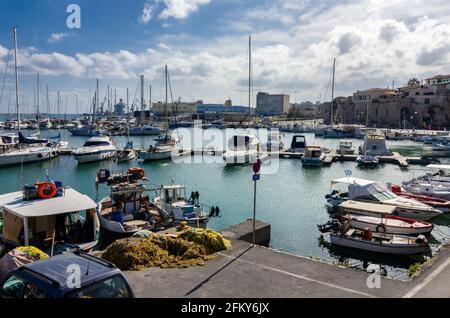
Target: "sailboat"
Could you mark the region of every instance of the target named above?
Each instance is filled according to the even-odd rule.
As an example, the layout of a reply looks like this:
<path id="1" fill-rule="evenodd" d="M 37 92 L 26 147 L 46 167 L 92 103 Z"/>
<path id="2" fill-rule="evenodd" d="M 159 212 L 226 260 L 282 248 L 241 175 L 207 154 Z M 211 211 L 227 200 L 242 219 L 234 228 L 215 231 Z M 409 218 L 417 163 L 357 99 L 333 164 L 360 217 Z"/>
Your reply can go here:
<path id="1" fill-rule="evenodd" d="M 12 165 L 26 163 L 37 162 L 53 158 L 58 155 L 58 149 L 52 144 L 47 142 L 47 140 L 34 140 L 26 138 L 20 138 L 18 144 L 13 147 L 8 147 L 1 150 L 0 157 L 0 166 Z M 17 30 L 15 27 L 13 31 L 15 66 L 15 76 L 16 98 L 17 120 L 17 126 L 19 137 L 21 136 L 21 127 L 19 95 L 19 83 L 17 53 Z M 38 86 L 38 97 L 39 95 L 39 84 Z"/>
<path id="2" fill-rule="evenodd" d="M 171 158 L 173 153 L 179 150 L 180 146 L 180 140 L 176 138 L 169 132 L 167 127 L 164 138 L 159 138 L 155 145 L 156 146 L 151 146 L 146 150 L 139 153 L 139 159 L 146 161 L 169 159 Z M 167 111 L 168 99 L 168 85 L 169 77 L 167 65 L 165 67 L 165 76 L 166 96 L 165 107 Z"/>
<path id="3" fill-rule="evenodd" d="M 129 102 L 129 98 L 128 89 L 127 90 L 127 143 L 124 149 L 123 150 L 119 150 L 117 154 L 117 160 L 118 162 L 122 162 L 134 160 L 137 158 L 137 154 L 136 150 L 133 149 L 133 142 L 131 142 L 129 138 L 130 134 L 130 128 L 129 124 L 130 120 Z"/>

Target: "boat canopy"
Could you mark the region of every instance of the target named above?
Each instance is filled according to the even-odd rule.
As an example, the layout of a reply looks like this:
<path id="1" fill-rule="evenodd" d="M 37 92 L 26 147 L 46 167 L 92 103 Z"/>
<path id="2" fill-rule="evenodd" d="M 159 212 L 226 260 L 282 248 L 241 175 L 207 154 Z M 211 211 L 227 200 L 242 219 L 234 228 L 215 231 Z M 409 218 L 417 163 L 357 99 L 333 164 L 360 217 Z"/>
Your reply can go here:
<path id="1" fill-rule="evenodd" d="M 426 168 L 432 169 L 449 170 L 450 170 L 450 165 L 436 164 L 429 164 L 431 165 L 427 165 Z"/>
<path id="2" fill-rule="evenodd" d="M 372 212 L 382 214 L 393 214 L 396 209 L 396 207 L 394 206 L 382 204 L 369 203 L 349 200 L 340 204 L 340 207 L 344 209 L 348 212 L 353 210 L 355 211 Z"/>
<path id="3" fill-rule="evenodd" d="M 368 199 L 372 200 L 375 199 L 381 202 L 389 200 L 396 199 L 397 195 L 390 191 L 386 188 L 381 185 L 381 184 L 373 182 L 365 185 L 361 185 L 351 184 L 349 187 L 349 199 L 352 200 L 360 198 Z"/>
<path id="4" fill-rule="evenodd" d="M 345 178 L 335 179 L 331 181 L 331 185 L 338 184 L 356 185 L 361 186 L 366 186 L 366 185 L 375 183 L 374 181 L 357 178 L 351 177 L 343 177 Z"/>
<path id="5" fill-rule="evenodd" d="M 60 197 L 56 197 L 49 199 L 40 199 L 29 201 L 23 199 L 23 195 L 21 191 L 5 194 L 0 196 L 0 207 L 6 211 L 22 218 L 38 217 L 62 214 L 87 210 L 96 208 L 96 204 L 92 199 L 85 195 L 84 195 L 73 189 L 69 188 L 64 190 L 64 195 Z"/>

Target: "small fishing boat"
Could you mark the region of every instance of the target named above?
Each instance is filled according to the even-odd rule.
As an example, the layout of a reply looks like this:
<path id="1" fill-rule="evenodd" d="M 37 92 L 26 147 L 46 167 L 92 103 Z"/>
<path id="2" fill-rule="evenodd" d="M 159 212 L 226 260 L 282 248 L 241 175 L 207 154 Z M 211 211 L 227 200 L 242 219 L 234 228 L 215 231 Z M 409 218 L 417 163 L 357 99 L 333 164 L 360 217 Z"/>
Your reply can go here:
<path id="1" fill-rule="evenodd" d="M 367 152 L 363 155 L 359 155 L 356 160 L 357 164 L 362 167 L 374 167 L 378 166 L 379 162 L 379 159 L 372 155 Z"/>
<path id="2" fill-rule="evenodd" d="M 92 137 L 86 141 L 83 147 L 77 149 L 73 151 L 75 158 L 79 163 L 83 163 L 100 161 L 110 159 L 114 157 L 117 153 L 117 149 L 113 142 L 110 138 L 105 136 L 106 137 Z"/>
<path id="3" fill-rule="evenodd" d="M 77 249 L 89 251 L 97 244 L 98 234 L 98 222 L 95 211 L 96 205 L 94 201 L 87 196 L 69 187 L 65 187 L 59 182 L 50 180 L 30 185 L 26 185 L 22 191 L 0 195 L 0 207 L 3 218 L 3 231 L 0 235 L 1 240 L 8 249 L 13 249 L 18 246 L 36 246 L 50 255 L 56 255 L 68 250 Z"/>
<path id="4" fill-rule="evenodd" d="M 356 229 L 363 230 L 367 228 L 374 232 L 390 234 L 398 234 L 409 235 L 426 234 L 432 231 L 433 227 L 433 224 L 406 218 L 399 217 L 391 214 L 377 216 L 373 216 L 353 214 L 347 214 L 339 217 L 338 219 L 342 222 L 349 222 L 352 227 Z"/>
<path id="5" fill-rule="evenodd" d="M 340 140 L 339 144 L 336 150 L 337 153 L 340 154 L 344 155 L 345 154 L 354 154 L 355 150 L 355 148 L 351 140 Z"/>
<path id="6" fill-rule="evenodd" d="M 101 231 L 111 238 L 115 239 L 129 237 L 138 232 L 144 230 L 155 231 L 173 223 L 171 215 L 165 214 L 153 204 L 147 192 L 147 188 L 144 183 L 146 179 L 144 169 L 140 168 L 131 168 L 124 172 L 112 172 L 106 169 L 101 170 L 97 173 L 96 182 L 97 196 L 100 184 L 106 184 L 110 189 L 109 195 L 100 200 L 97 207 L 97 213 L 100 221 Z"/>
<path id="7" fill-rule="evenodd" d="M 333 224 L 329 226 L 319 226 L 319 230 L 323 233 L 330 233 L 330 242 L 335 245 L 373 252 L 379 253 L 399 255 L 407 255 L 422 254 L 428 252 L 430 249 L 429 244 L 425 236 L 421 235 L 417 237 L 398 235 L 394 235 L 374 233 L 368 229 L 362 231 L 353 228 L 348 224 Z"/>
<path id="8" fill-rule="evenodd" d="M 443 212 L 444 213 L 449 213 L 450 211 L 450 201 L 443 199 L 433 197 L 424 195 L 410 193 L 403 190 L 401 186 L 397 185 L 391 185 L 391 191 L 396 194 L 402 197 L 415 200 L 433 207 Z"/>
<path id="9" fill-rule="evenodd" d="M 301 160 L 304 167 L 305 166 L 322 166 L 323 162 L 323 158 L 322 149 L 320 146 L 306 146 L 304 155 L 303 156 Z"/>
<path id="10" fill-rule="evenodd" d="M 331 181 L 332 186 L 341 184 L 347 186 L 347 191 L 334 189 L 330 194 L 326 195 L 327 203 L 331 206 L 335 208 L 341 207 L 343 203 L 349 200 L 353 202 L 370 203 L 395 207 L 395 215 L 402 217 L 418 220 L 429 220 L 442 214 L 442 211 L 417 201 L 399 196 L 377 182 L 351 177 L 344 177 L 346 178 L 336 179 Z"/>
<path id="11" fill-rule="evenodd" d="M 210 216 L 205 212 L 204 207 L 198 200 L 198 198 L 193 198 L 187 199 L 185 186 L 179 185 L 165 185 L 157 190 L 159 194 L 153 201 L 156 207 L 164 212 L 165 215 L 170 215 L 173 217 L 174 225 L 178 225 L 185 221 L 189 226 L 195 227 L 206 228 Z"/>
<path id="12" fill-rule="evenodd" d="M 285 150 L 285 146 L 283 141 L 282 138 L 284 136 L 277 131 L 269 131 L 268 139 L 267 142 L 262 145 L 262 150 L 264 151 L 271 152 L 276 151 L 276 152 Z"/>
<path id="13" fill-rule="evenodd" d="M 228 150 L 223 154 L 223 158 L 228 166 L 239 165 L 246 165 L 255 162 L 259 155 L 260 142 L 259 139 L 252 135 L 244 135 L 234 135 L 228 142 Z"/>

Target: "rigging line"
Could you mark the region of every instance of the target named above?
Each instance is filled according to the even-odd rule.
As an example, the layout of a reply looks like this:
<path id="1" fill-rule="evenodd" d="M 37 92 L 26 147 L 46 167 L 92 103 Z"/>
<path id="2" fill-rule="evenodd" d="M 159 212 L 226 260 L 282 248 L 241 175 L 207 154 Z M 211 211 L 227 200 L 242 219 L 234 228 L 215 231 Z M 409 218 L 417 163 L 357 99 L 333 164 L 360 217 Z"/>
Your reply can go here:
<path id="1" fill-rule="evenodd" d="M 12 47 L 10 47 L 9 52 L 9 53 L 5 69 L 5 71 L 3 79 L 2 87 L 0 95 L 0 105 L 1 105 L 3 98 L 4 89 L 7 75 L 7 73 L 12 54 Z"/>

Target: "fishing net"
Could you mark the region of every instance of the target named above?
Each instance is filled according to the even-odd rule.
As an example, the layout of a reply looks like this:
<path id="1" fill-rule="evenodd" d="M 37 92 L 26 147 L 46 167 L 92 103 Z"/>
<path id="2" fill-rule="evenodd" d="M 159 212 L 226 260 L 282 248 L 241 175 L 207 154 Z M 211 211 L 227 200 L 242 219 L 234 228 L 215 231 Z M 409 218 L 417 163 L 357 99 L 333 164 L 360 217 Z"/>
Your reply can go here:
<path id="1" fill-rule="evenodd" d="M 5 255 L 0 259 L 0 281 L 6 277 L 9 272 L 15 269 L 23 266 L 29 263 L 40 260 L 47 259 L 49 256 L 36 247 L 30 246 L 24 247 L 18 247 L 11 251 Z"/>
<path id="2" fill-rule="evenodd" d="M 188 241 L 197 243 L 205 248 L 208 255 L 221 251 L 226 250 L 231 246 L 231 241 L 224 239 L 220 233 L 207 229 L 198 229 L 190 228 L 186 230 L 178 233 L 178 237 Z"/>
<path id="3" fill-rule="evenodd" d="M 142 270 L 149 267 L 174 268 L 183 268 L 193 266 L 200 266 L 205 264 L 207 260 L 213 258 L 207 254 L 205 247 L 195 243 L 182 239 L 165 236 L 155 235 L 149 238 L 129 238 L 116 241 L 108 247 L 101 257 L 113 263 L 122 270 Z"/>

